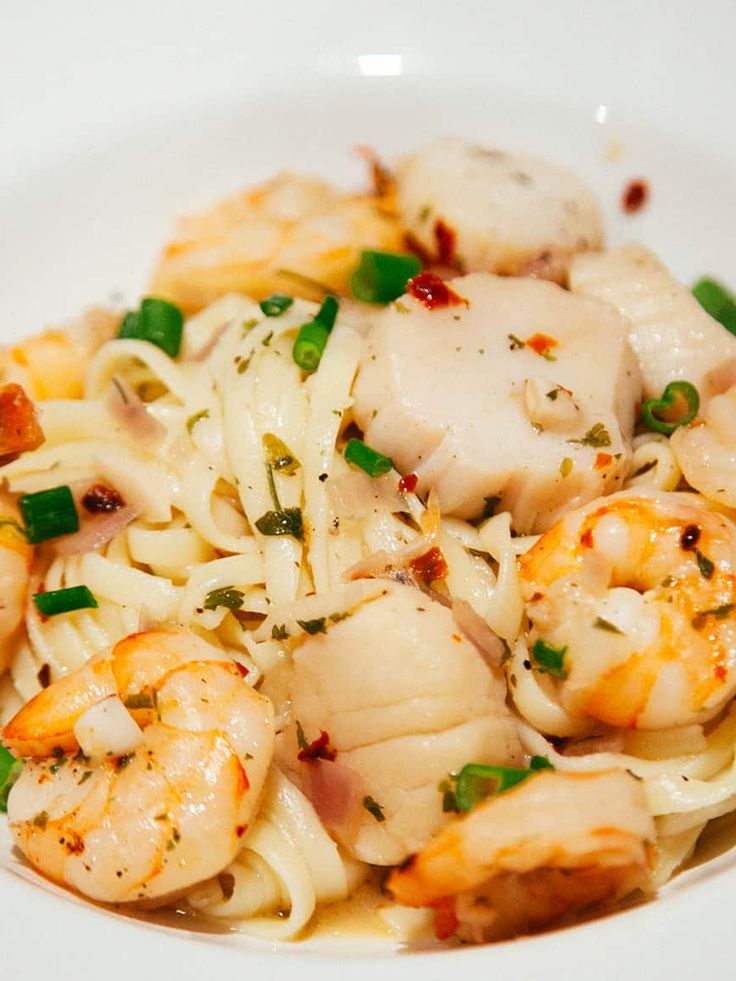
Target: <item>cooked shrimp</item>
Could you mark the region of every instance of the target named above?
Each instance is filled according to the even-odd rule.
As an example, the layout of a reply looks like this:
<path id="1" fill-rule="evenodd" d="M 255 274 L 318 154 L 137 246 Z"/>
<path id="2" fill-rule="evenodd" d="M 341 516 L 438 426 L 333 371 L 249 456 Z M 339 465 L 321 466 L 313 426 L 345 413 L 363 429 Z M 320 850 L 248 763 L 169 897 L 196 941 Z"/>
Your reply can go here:
<path id="1" fill-rule="evenodd" d="M 689 426 L 676 430 L 671 437 L 670 444 L 678 464 L 690 485 L 709 499 L 732 508 L 736 508 L 736 431 L 734 427 L 736 416 L 736 384 L 726 392 L 712 399 L 703 418 L 699 418 Z"/>
<path id="2" fill-rule="evenodd" d="M 10 640 L 23 619 L 34 549 L 22 531 L 20 514 L 15 505 L 6 496 L 0 496 L 0 674 L 5 670 L 11 655 Z"/>
<path id="3" fill-rule="evenodd" d="M 243 292 L 258 300 L 278 290 L 318 301 L 327 289 L 343 293 L 362 248 L 395 250 L 401 246 L 401 234 L 397 220 L 380 198 L 363 195 L 349 195 L 320 180 L 289 174 L 284 174 L 220 203 L 206 213 L 181 219 L 174 238 L 166 247 L 152 278 L 151 291 L 176 302 L 187 312 L 193 312 L 230 291 Z"/>
<path id="4" fill-rule="evenodd" d="M 702 722 L 717 713 L 736 689 L 736 527 L 728 518 L 709 509 L 705 501 L 694 494 L 621 492 L 572 512 L 543 536 L 520 560 L 521 584 L 532 626 L 531 667 L 546 674 L 564 708 L 575 716 L 588 717 L 618 727 L 656 729 Z"/>
<path id="5" fill-rule="evenodd" d="M 602 240 L 601 216 L 594 195 L 575 174 L 533 155 L 513 153 L 475 145 L 456 138 L 444 138 L 431 143 L 406 158 L 397 169 L 399 215 L 410 233 L 427 253 L 441 263 L 467 271 L 486 271 L 509 275 L 528 275 L 563 282 L 567 260 L 577 251 L 599 248 Z"/>
<path id="6" fill-rule="evenodd" d="M 386 885 L 400 904 L 414 906 L 434 906 L 443 913 L 445 932 L 473 942 L 502 939 L 548 927 L 578 914 L 608 906 L 646 885 L 655 833 L 642 785 L 625 771 L 576 774 L 545 771 L 501 795 L 478 805 L 471 813 L 448 826 L 429 845 L 392 873 Z"/>
<path id="7" fill-rule="evenodd" d="M 52 328 L 8 348 L 0 348 L 0 380 L 20 384 L 33 399 L 81 398 L 86 370 L 92 356 L 101 344 L 113 337 L 119 325 L 120 317 L 112 311 L 101 308 L 92 308 L 77 320 L 61 328 Z"/>
<path id="8" fill-rule="evenodd" d="M 220 650 L 185 631 L 156 631 L 131 635 L 37 695 L 4 727 L 4 744 L 18 756 L 30 757 L 8 799 L 8 818 L 15 842 L 31 863 L 50 878 L 103 902 L 134 902 L 165 898 L 220 872 L 239 852 L 241 838 L 254 814 L 273 751 L 273 713 L 271 703 L 248 686 L 237 667 Z"/>

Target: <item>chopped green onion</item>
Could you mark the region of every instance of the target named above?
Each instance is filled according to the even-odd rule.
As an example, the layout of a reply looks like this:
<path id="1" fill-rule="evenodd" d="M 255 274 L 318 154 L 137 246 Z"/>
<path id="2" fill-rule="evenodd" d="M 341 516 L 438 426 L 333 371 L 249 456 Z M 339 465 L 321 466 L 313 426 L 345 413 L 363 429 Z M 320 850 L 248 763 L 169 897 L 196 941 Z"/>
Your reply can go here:
<path id="1" fill-rule="evenodd" d="M 255 525 L 259 532 L 266 536 L 282 536 L 291 535 L 301 542 L 303 538 L 303 522 L 301 508 L 294 507 L 285 509 L 268 511 L 255 521 Z"/>
<path id="2" fill-rule="evenodd" d="M 361 439 L 353 438 L 348 441 L 344 451 L 344 457 L 346 461 L 353 464 L 361 469 L 371 477 L 375 478 L 386 474 L 394 467 L 391 459 L 368 446 Z"/>
<path id="3" fill-rule="evenodd" d="M 330 333 L 334 325 L 339 307 L 337 299 L 330 294 L 325 299 L 313 320 L 301 326 L 295 340 L 292 353 L 295 363 L 304 370 L 310 373 L 315 371 L 318 367 Z"/>
<path id="4" fill-rule="evenodd" d="M 206 595 L 203 606 L 207 610 L 214 610 L 219 607 L 223 607 L 236 610 L 241 608 L 244 600 L 244 592 L 235 588 L 230 586 L 228 587 L 222 587 L 211 591 Z"/>
<path id="5" fill-rule="evenodd" d="M 33 593 L 33 600 L 39 613 L 45 617 L 49 617 L 81 609 L 92 608 L 97 608 L 98 604 L 93 594 L 86 585 L 83 585 L 45 592 Z"/>
<path id="6" fill-rule="evenodd" d="M 293 303 L 293 298 L 286 294 L 276 293 L 259 302 L 260 309 L 266 317 L 275 317 L 279 316 L 287 310 Z"/>
<path id="7" fill-rule="evenodd" d="M 700 398 L 697 389 L 690 383 L 686 381 L 673 381 L 666 386 L 660 399 L 651 398 L 645 401 L 641 411 L 641 421 L 649 429 L 662 434 L 669 435 L 678 428 L 689 423 L 696 417 L 700 404 Z M 674 408 L 677 413 L 677 417 L 671 421 L 661 418 L 661 414 L 673 415 L 668 411 Z M 682 412 L 682 402 L 683 398 L 687 407 Z"/>
<path id="8" fill-rule="evenodd" d="M 4 746 L 0 745 L 0 812 L 5 813 L 7 810 L 7 801 L 10 790 L 20 774 L 23 767 L 23 761 L 15 758 Z"/>
<path id="9" fill-rule="evenodd" d="M 305 371 L 311 373 L 318 369 L 329 335 L 329 330 L 321 323 L 315 320 L 301 326 L 293 346 L 293 358 L 297 365 Z"/>
<path id="10" fill-rule="evenodd" d="M 177 357 L 180 351 L 183 331 L 184 318 L 181 310 L 173 304 L 163 299 L 155 297 L 147 297 L 142 300 L 138 310 L 129 312 L 124 318 L 119 329 L 118 337 L 122 339 L 133 339 L 147 341 L 158 347 L 172 358 Z"/>
<path id="11" fill-rule="evenodd" d="M 564 658 L 567 651 L 567 646 L 557 649 L 539 638 L 533 646 L 531 654 L 536 667 L 542 673 L 547 673 L 558 679 L 564 680 L 567 676 L 568 672 L 564 665 Z"/>
<path id="12" fill-rule="evenodd" d="M 339 307 L 338 299 L 335 296 L 329 295 L 324 300 L 315 318 L 315 320 L 324 325 L 328 331 L 331 331 L 335 323 Z"/>
<path id="13" fill-rule="evenodd" d="M 709 277 L 703 277 L 693 287 L 692 292 L 702 307 L 731 333 L 736 335 L 736 297 L 725 287 L 717 281 Z"/>
<path id="14" fill-rule="evenodd" d="M 21 496 L 18 502 L 25 522 L 27 538 L 34 545 L 50 539 L 79 531 L 79 520 L 71 490 L 67 484 L 50 489 Z"/>
<path id="15" fill-rule="evenodd" d="M 364 302 L 378 304 L 387 304 L 404 294 L 408 280 L 417 275 L 421 270 L 421 263 L 415 256 L 407 254 L 366 250 L 361 253 L 360 263 L 351 276 L 349 285 L 353 296 Z"/>
<path id="16" fill-rule="evenodd" d="M 544 769 L 554 769 L 547 757 L 535 756 L 531 759 L 529 769 L 506 767 L 471 763 L 466 765 L 457 776 L 455 790 L 455 806 L 458 811 L 467 812 L 490 795 L 502 793 L 527 779 L 535 773 Z"/>

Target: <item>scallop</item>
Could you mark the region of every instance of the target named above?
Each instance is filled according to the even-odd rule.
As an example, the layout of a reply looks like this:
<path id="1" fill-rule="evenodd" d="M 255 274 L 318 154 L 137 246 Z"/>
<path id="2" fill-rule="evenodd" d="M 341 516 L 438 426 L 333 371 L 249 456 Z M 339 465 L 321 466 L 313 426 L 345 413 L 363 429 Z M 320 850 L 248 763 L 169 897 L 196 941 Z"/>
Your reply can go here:
<path id="1" fill-rule="evenodd" d="M 435 488 L 442 512 L 472 519 L 481 515 L 493 499 L 500 509 L 511 511 L 515 531 L 534 534 L 551 526 L 564 511 L 618 488 L 626 471 L 640 385 L 637 363 L 627 340 L 627 324 L 615 310 L 599 302 L 576 297 L 553 283 L 473 273 L 448 284 L 458 300 L 429 310 L 421 300 L 407 295 L 381 312 L 368 336 L 355 389 L 354 413 L 369 445 L 389 456 L 403 473 L 417 473 L 419 494 Z"/>
<path id="2" fill-rule="evenodd" d="M 487 148 L 452 137 L 434 141 L 403 160 L 397 170 L 399 215 L 404 225 L 423 250 L 445 264 L 454 264 L 463 271 L 488 271 L 508 275 L 531 274 L 541 278 L 562 279 L 567 257 L 576 252 L 599 248 L 603 238 L 600 212 L 594 195 L 576 174 L 534 155 Z"/>

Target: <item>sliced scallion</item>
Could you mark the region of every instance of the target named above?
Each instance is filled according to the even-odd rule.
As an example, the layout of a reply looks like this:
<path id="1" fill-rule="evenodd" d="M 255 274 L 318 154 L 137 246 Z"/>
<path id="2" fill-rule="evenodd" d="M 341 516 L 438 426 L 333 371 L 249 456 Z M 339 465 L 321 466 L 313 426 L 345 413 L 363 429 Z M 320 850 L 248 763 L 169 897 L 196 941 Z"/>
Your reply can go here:
<path id="1" fill-rule="evenodd" d="M 386 474 L 394 467 L 391 459 L 368 446 L 361 439 L 353 438 L 348 441 L 344 451 L 344 457 L 346 461 L 353 464 L 361 469 L 371 477 L 375 478 Z"/>
<path id="2" fill-rule="evenodd" d="M 293 298 L 286 294 L 276 293 L 266 298 L 259 303 L 260 308 L 264 315 L 268 317 L 275 317 L 279 316 L 287 310 L 293 303 Z"/>
<path id="3" fill-rule="evenodd" d="M 339 307 L 338 300 L 331 295 L 326 297 L 313 320 L 301 326 L 295 340 L 292 353 L 295 363 L 305 371 L 312 373 L 318 368 L 331 331 L 334 325 Z"/>
<path id="4" fill-rule="evenodd" d="M 693 287 L 692 292 L 702 307 L 731 333 L 736 335 L 736 296 L 720 283 L 709 277 L 703 277 Z"/>
<path id="5" fill-rule="evenodd" d="M 81 609 L 98 607 L 97 601 L 92 593 L 86 585 L 77 586 L 45 592 L 33 593 L 33 601 L 39 613 L 45 617 L 49 617 Z"/>
<path id="6" fill-rule="evenodd" d="M 6 813 L 7 809 L 7 801 L 10 790 L 20 774 L 23 767 L 23 761 L 13 756 L 4 746 L 0 745 L 0 812 Z"/>
<path id="7" fill-rule="evenodd" d="M 671 434 L 678 428 L 691 422 L 697 415 L 700 404 L 700 398 L 697 389 L 690 383 L 684 380 L 670 382 L 659 399 L 652 398 L 645 401 L 641 411 L 641 421 L 650 430 L 667 435 Z"/>
<path id="8" fill-rule="evenodd" d="M 558 679 L 564 680 L 568 674 L 564 661 L 568 647 L 556 648 L 542 640 L 538 639 L 532 648 L 531 655 L 535 666 L 540 673 L 547 673 Z"/>
<path id="9" fill-rule="evenodd" d="M 487 797 L 496 794 L 502 793 L 527 779 L 535 773 L 543 769 L 553 769 L 552 765 L 545 756 L 533 756 L 528 769 L 470 763 L 465 766 L 457 776 L 454 794 L 456 809 L 461 812 L 467 812 Z"/>
<path id="10" fill-rule="evenodd" d="M 71 489 L 67 484 L 21 496 L 18 503 L 24 519 L 27 538 L 33 545 L 64 535 L 77 532 L 79 528 L 79 520 Z"/>
<path id="11" fill-rule="evenodd" d="M 176 358 L 180 352 L 184 319 L 182 312 L 177 306 L 163 299 L 155 297 L 147 297 L 142 300 L 138 310 L 129 312 L 124 318 L 119 329 L 118 337 L 122 339 L 131 339 L 147 341 L 157 346 L 172 358 Z"/>
<path id="12" fill-rule="evenodd" d="M 349 285 L 353 296 L 364 302 L 378 304 L 387 304 L 404 294 L 408 280 L 417 275 L 421 270 L 421 263 L 415 256 L 401 253 L 365 250 L 361 254 L 360 263 L 351 276 Z"/>

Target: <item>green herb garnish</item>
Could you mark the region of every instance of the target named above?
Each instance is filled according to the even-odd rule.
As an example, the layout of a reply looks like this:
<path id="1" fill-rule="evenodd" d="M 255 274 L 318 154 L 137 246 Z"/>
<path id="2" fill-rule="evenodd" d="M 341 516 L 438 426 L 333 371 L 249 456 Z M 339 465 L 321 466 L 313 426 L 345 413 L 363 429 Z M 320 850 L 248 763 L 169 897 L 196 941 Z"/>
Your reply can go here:
<path id="1" fill-rule="evenodd" d="M 158 347 L 172 358 L 176 358 L 180 352 L 183 330 L 184 318 L 181 310 L 173 304 L 163 299 L 154 297 L 147 297 L 142 300 L 138 310 L 129 312 L 124 318 L 119 329 L 118 337 L 122 339 L 133 339 L 147 341 Z"/>
<path id="2" fill-rule="evenodd" d="M 727 288 L 717 281 L 709 277 L 703 277 L 695 285 L 692 290 L 693 294 L 703 308 L 715 319 L 731 333 L 736 335 L 736 297 Z"/>
<path id="3" fill-rule="evenodd" d="M 611 441 L 610 434 L 603 424 L 598 422 L 589 429 L 582 438 L 576 439 L 568 439 L 567 443 L 597 448 L 611 446 Z"/>
<path id="4" fill-rule="evenodd" d="M 82 585 L 46 592 L 33 593 L 33 601 L 39 613 L 45 617 L 49 617 L 81 609 L 98 607 L 97 600 L 86 585 Z"/>
<path id="5" fill-rule="evenodd" d="M 292 305 L 294 301 L 292 297 L 286 294 L 280 293 L 276 293 L 263 300 L 259 304 L 260 308 L 264 315 L 268 317 L 276 317 L 282 314 Z"/>
<path id="6" fill-rule="evenodd" d="M 359 265 L 352 274 L 349 281 L 350 289 L 354 297 L 366 303 L 379 304 L 386 304 L 400 297 L 406 290 L 407 282 L 421 271 L 421 264 L 418 258 L 409 254 L 364 250 L 361 254 Z"/>
<path id="7" fill-rule="evenodd" d="M 532 647 L 531 655 L 537 669 L 541 673 L 547 673 L 556 678 L 563 680 L 567 677 L 568 673 L 564 665 L 564 658 L 568 647 L 555 648 L 539 638 Z"/>
<path id="8" fill-rule="evenodd" d="M 281 439 L 273 433 L 265 433 L 262 438 L 268 466 L 274 470 L 290 477 L 301 465 L 299 461 Z"/>
<path id="9" fill-rule="evenodd" d="M 67 484 L 42 491 L 21 496 L 18 502 L 25 522 L 28 541 L 34 544 L 79 531 L 79 520 L 71 489 Z"/>
<path id="10" fill-rule="evenodd" d="M 20 774 L 23 768 L 23 761 L 13 756 L 4 746 L 0 745 L 0 812 L 5 813 L 7 810 L 7 801 L 10 790 Z"/>
<path id="11" fill-rule="evenodd" d="M 283 509 L 268 511 L 255 521 L 255 525 L 259 532 L 266 536 L 283 536 L 290 535 L 300 541 L 304 540 L 302 510 L 297 507 Z"/>
<path id="12" fill-rule="evenodd" d="M 370 795 L 366 795 L 363 799 L 362 803 L 364 808 L 374 817 L 376 821 L 380 823 L 386 820 L 383 811 L 383 807 L 378 803 Z"/>
<path id="13" fill-rule="evenodd" d="M 673 433 L 677 428 L 688 424 L 696 417 L 700 404 L 700 398 L 697 389 L 690 383 L 686 381 L 673 381 L 666 386 L 662 395 L 659 399 L 648 399 L 643 404 L 641 412 L 641 422 L 650 430 L 667 435 Z"/>
<path id="14" fill-rule="evenodd" d="M 193 429 L 197 422 L 198 422 L 209 417 L 209 409 L 205 408 L 191 415 L 186 421 L 186 428 L 189 434 L 191 434 Z"/>
<path id="15" fill-rule="evenodd" d="M 547 757 L 541 756 L 533 756 L 528 769 L 470 763 L 463 767 L 456 778 L 454 795 L 456 808 L 459 812 L 466 812 L 491 795 L 502 793 L 527 779 L 534 774 L 544 769 L 554 769 Z"/>
<path id="16" fill-rule="evenodd" d="M 315 635 L 319 633 L 326 633 L 326 617 L 321 617 L 310 620 L 298 620 L 296 621 L 303 630 L 310 635 Z"/>
<path id="17" fill-rule="evenodd" d="M 203 606 L 207 610 L 214 610 L 221 606 L 233 610 L 241 609 L 244 599 L 244 592 L 231 586 L 214 589 L 206 595 Z"/>
<path id="18" fill-rule="evenodd" d="M 292 352 L 293 357 L 298 366 L 308 373 L 312 373 L 318 368 L 330 334 L 335 322 L 339 306 L 337 299 L 331 295 L 325 298 L 318 312 L 313 320 L 301 326 L 295 340 Z"/>
<path id="19" fill-rule="evenodd" d="M 361 439 L 351 438 L 344 449 L 344 457 L 346 461 L 356 466 L 373 478 L 385 475 L 393 468 L 393 463 L 390 458 L 366 445 Z"/>

